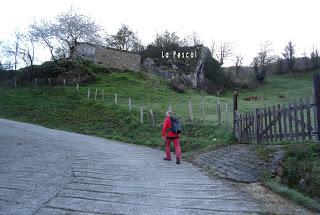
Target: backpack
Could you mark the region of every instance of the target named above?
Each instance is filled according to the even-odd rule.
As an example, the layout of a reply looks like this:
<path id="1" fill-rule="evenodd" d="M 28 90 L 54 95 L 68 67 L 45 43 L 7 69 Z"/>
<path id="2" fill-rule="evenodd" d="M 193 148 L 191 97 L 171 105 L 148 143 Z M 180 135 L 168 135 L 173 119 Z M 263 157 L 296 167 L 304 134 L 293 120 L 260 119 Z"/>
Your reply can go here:
<path id="1" fill-rule="evenodd" d="M 175 134 L 180 134 L 181 132 L 181 125 L 180 121 L 176 118 L 172 117 L 170 117 L 171 122 L 171 126 L 169 130 Z"/>

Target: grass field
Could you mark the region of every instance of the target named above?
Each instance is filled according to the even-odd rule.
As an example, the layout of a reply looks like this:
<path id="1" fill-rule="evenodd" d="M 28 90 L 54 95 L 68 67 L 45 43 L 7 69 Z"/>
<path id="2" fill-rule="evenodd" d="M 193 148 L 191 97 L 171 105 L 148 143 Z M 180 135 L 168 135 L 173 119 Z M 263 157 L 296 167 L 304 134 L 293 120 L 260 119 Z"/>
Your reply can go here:
<path id="1" fill-rule="evenodd" d="M 205 105 L 205 114 L 206 122 L 217 124 L 217 101 L 220 100 L 222 112 L 222 119 L 225 120 L 225 105 L 227 102 L 229 111 L 232 109 L 232 98 L 233 92 L 229 92 L 218 97 L 207 94 L 199 91 L 189 90 L 183 94 L 178 93 L 168 88 L 168 81 L 152 75 L 140 73 L 121 72 L 123 73 L 115 73 L 98 75 L 97 82 L 93 84 L 87 84 L 80 87 L 80 97 L 86 99 L 88 87 L 91 91 L 91 99 L 94 99 L 95 90 L 98 89 L 97 100 L 102 102 L 102 91 L 104 92 L 106 105 L 114 103 L 114 94 L 117 94 L 119 106 L 126 108 L 128 107 L 128 98 L 132 98 L 132 103 L 133 109 L 138 110 L 142 107 L 154 110 L 156 112 L 162 114 L 155 119 L 162 121 L 162 115 L 168 108 L 171 105 L 177 117 L 186 122 L 189 122 L 189 111 L 188 104 L 191 100 L 193 109 L 193 115 L 196 120 L 202 119 L 201 102 L 203 97 Z M 307 97 L 312 95 L 312 73 L 280 75 L 269 76 L 264 84 L 260 87 L 251 91 L 249 90 L 239 90 L 239 103 L 238 107 L 241 112 L 253 110 L 258 107 L 266 107 L 270 105 L 285 103 Z M 244 101 L 243 99 L 249 96 L 258 96 L 258 100 L 254 101 Z M 278 97 L 283 95 L 285 98 Z"/>
<path id="2" fill-rule="evenodd" d="M 50 127 L 74 131 L 141 144 L 153 146 L 159 146 L 161 142 L 160 136 L 161 124 L 168 106 L 172 105 L 175 115 L 182 120 L 184 129 L 185 151 L 206 146 L 217 143 L 228 143 L 233 142 L 231 129 L 226 130 L 224 124 L 219 127 L 217 121 L 217 113 L 216 102 L 220 99 L 222 106 L 222 119 L 226 120 L 224 108 L 227 102 L 231 114 L 233 92 L 229 92 L 219 97 L 210 95 L 190 89 L 184 94 L 176 93 L 169 88 L 167 80 L 149 74 L 128 72 L 114 72 L 106 74 L 97 74 L 97 81 L 80 86 L 79 94 L 77 94 L 75 86 L 57 87 L 22 88 L 0 87 L 0 117 L 9 118 L 44 125 Z M 246 111 L 252 110 L 257 107 L 261 107 L 290 101 L 311 95 L 312 89 L 312 72 L 303 74 L 293 74 L 277 76 L 269 76 L 263 86 L 252 91 L 246 90 L 239 90 L 239 111 Z M 192 104 L 195 122 L 190 125 L 188 105 L 189 100 Z M 201 101 L 204 97 L 206 124 L 201 122 Z M 149 109 L 153 109 L 156 125 L 152 128 Z M 140 107 L 144 107 L 144 124 L 140 125 Z M 249 96 L 258 96 L 258 101 L 244 101 L 243 98 Z M 128 98 L 132 98 L 132 112 L 128 112 Z M 114 96 L 116 92 L 118 97 L 118 105 L 114 105 Z M 88 87 L 91 91 L 91 97 L 87 99 Z M 95 89 L 99 90 L 95 101 Z M 278 97 L 283 94 L 285 98 Z M 232 113 L 229 120 L 232 121 Z"/>
<path id="3" fill-rule="evenodd" d="M 318 70 L 313 72 L 303 73 L 290 74 L 280 75 L 276 75 L 268 76 L 264 84 L 260 87 L 256 89 L 251 91 L 247 90 L 240 90 L 239 107 L 239 111 L 249 111 L 253 110 L 258 107 L 267 107 L 271 105 L 280 104 L 290 102 L 303 98 L 310 97 L 312 94 L 312 76 L 314 72 L 319 72 Z M 250 96 L 258 96 L 258 101 L 243 101 L 243 97 L 244 98 Z M 230 92 L 226 97 L 231 97 Z M 285 98 L 281 98 L 278 96 L 285 96 Z"/>
<path id="4" fill-rule="evenodd" d="M 88 84 L 80 87 L 79 95 L 76 91 L 75 86 L 63 87 L 59 87 L 19 88 L 0 88 L 0 117 L 6 118 L 43 125 L 49 127 L 89 134 L 124 141 L 130 143 L 141 144 L 156 147 L 163 146 L 161 136 L 161 124 L 169 104 L 171 103 L 177 116 L 183 118 L 182 115 L 187 113 L 187 108 L 178 105 L 180 102 L 200 99 L 200 93 L 190 89 L 186 94 L 178 94 L 169 89 L 167 81 L 159 78 L 141 73 L 121 72 L 115 72 L 108 74 L 101 74 L 97 76 L 97 82 L 93 84 Z M 192 125 L 184 117 L 183 124 L 182 150 L 187 151 L 208 146 L 212 144 L 227 144 L 233 142 L 231 130 L 226 131 L 224 127 L 219 127 L 214 124 L 200 123 L 195 113 L 196 120 Z M 152 108 L 156 120 L 155 127 L 151 126 L 151 119 L 147 107 Z M 140 116 L 139 109 L 142 105 L 145 109 L 144 116 L 144 124 L 140 124 Z M 133 111 L 128 112 L 128 97 L 132 98 Z M 114 93 L 118 93 L 118 105 L 114 104 Z M 91 98 L 87 100 L 87 93 L 89 87 L 91 90 Z M 97 100 L 94 99 L 95 90 L 97 87 L 98 91 Z M 106 100 L 102 101 L 102 89 Z"/>

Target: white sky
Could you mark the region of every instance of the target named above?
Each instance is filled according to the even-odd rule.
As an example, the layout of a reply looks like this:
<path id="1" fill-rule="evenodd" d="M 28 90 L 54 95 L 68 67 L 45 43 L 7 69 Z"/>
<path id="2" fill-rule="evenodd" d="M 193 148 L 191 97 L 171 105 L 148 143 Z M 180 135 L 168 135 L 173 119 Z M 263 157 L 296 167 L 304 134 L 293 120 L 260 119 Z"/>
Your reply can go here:
<path id="1" fill-rule="evenodd" d="M 211 41 L 232 41 L 236 46 L 236 53 L 242 53 L 245 57 L 245 64 L 249 64 L 257 52 L 260 42 L 267 40 L 272 41 L 274 54 L 280 54 L 288 40 L 292 40 L 296 45 L 297 55 L 301 55 L 305 51 L 309 54 L 314 44 L 320 48 L 320 0 L 314 0 L 229 0 L 212 1 L 198 0 L 159 0 L 155 1 L 147 0 L 100 0 L 28 0 L 24 1 L 12 0 L 1 1 L 0 26 L 0 41 L 9 39 L 15 29 L 25 29 L 34 20 L 53 17 L 59 13 L 69 10 L 71 6 L 92 17 L 109 33 L 115 33 L 122 23 L 129 25 L 138 35 L 145 45 L 153 41 L 156 34 L 165 30 L 176 31 L 181 38 L 195 31 L 206 45 L 210 46 Z M 39 59 L 44 59 L 46 55 L 40 52 Z M 231 59 L 226 65 L 233 65 Z"/>

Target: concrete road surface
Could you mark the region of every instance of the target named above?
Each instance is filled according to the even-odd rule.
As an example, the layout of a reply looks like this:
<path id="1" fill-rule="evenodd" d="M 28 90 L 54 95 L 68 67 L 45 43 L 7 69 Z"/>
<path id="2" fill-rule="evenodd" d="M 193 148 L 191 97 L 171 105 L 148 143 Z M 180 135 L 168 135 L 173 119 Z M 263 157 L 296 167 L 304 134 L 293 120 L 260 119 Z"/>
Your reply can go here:
<path id="1" fill-rule="evenodd" d="M 254 214 L 263 211 L 258 203 L 247 193 L 239 188 L 233 183 L 216 178 L 210 179 L 205 172 L 189 163 L 182 161 L 182 165 L 176 165 L 174 160 L 170 162 L 163 160 L 164 152 L 146 147 L 138 146 L 70 132 L 55 130 L 29 124 L 0 119 L 0 214 L 16 214 L 20 215 L 29 214 L 78 214 L 82 215 L 87 214 L 248 214 Z"/>

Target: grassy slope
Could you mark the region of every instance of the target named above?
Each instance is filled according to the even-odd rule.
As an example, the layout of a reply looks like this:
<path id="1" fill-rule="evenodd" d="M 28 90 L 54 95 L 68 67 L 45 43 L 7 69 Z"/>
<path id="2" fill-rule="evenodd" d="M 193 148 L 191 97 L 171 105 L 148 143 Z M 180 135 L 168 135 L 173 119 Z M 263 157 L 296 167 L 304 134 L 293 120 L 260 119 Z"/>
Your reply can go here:
<path id="1" fill-rule="evenodd" d="M 21 88 L 14 89 L 10 88 L 0 88 L 0 117 L 35 123 L 49 127 L 84 133 L 127 142 L 157 147 L 162 144 L 161 135 L 161 123 L 169 102 L 177 102 L 200 99 L 199 93 L 191 90 L 184 94 L 177 94 L 169 89 L 166 81 L 160 78 L 143 74 L 126 72 L 127 73 L 115 73 L 99 75 L 96 83 L 80 87 L 79 95 L 75 92 L 75 87 L 40 87 L 39 89 Z M 212 124 L 202 124 L 197 122 L 193 125 L 184 120 L 183 128 L 182 149 L 184 151 L 205 147 L 212 144 L 218 143 L 220 144 L 232 142 L 232 137 L 231 130 L 226 132 L 224 128 L 219 128 Z M 144 117 L 144 124 L 141 125 L 139 119 L 140 116 L 139 111 L 140 106 L 148 107 L 148 96 L 150 106 L 153 110 L 156 122 L 155 127 L 150 126 L 151 124 L 150 115 L 145 112 Z M 130 114 L 127 107 L 128 97 L 132 98 L 133 106 L 133 110 Z M 116 91 L 118 95 L 118 106 L 113 103 L 114 98 L 113 95 Z M 180 107 L 182 111 L 176 110 L 178 116 L 188 112 Z M 89 86 L 91 90 L 91 99 L 87 100 L 87 92 Z M 94 98 L 95 87 L 99 89 L 96 102 Z M 105 94 L 105 101 L 102 101 L 102 89 Z M 172 96 L 174 99 L 169 101 Z"/>
<path id="2" fill-rule="evenodd" d="M 253 110 L 257 107 L 267 107 L 271 105 L 281 104 L 297 100 L 301 98 L 305 98 L 312 95 L 312 72 L 307 73 L 295 74 L 278 75 L 268 76 L 264 84 L 260 87 L 252 91 L 248 90 L 241 90 L 239 100 L 239 111 L 249 111 Z M 258 96 L 258 101 L 243 101 L 243 97 L 244 98 L 250 96 Z M 286 98 L 279 98 L 279 95 L 284 95 Z M 226 97 L 232 97 L 229 93 Z M 318 70 L 314 72 L 319 72 Z"/>
<path id="3" fill-rule="evenodd" d="M 176 93 L 168 88 L 168 82 L 161 78 L 141 73 L 119 72 L 115 72 L 108 74 L 98 74 L 97 82 L 80 86 L 79 96 L 75 92 L 75 87 L 53 87 L 55 88 L 41 87 L 39 89 L 21 88 L 14 89 L 10 88 L 0 88 L 0 117 L 8 118 L 35 123 L 51 127 L 69 130 L 141 144 L 153 146 L 159 146 L 161 142 L 160 135 L 161 123 L 167 108 L 171 104 L 176 115 L 183 121 L 184 135 L 183 141 L 186 145 L 182 148 L 186 151 L 192 149 L 204 147 L 214 143 L 232 143 L 231 129 L 226 132 L 223 125 L 220 129 L 217 124 L 216 102 L 218 99 L 229 104 L 229 110 L 231 109 L 232 91 L 220 97 L 212 96 L 191 90 L 183 94 Z M 285 102 L 311 95 L 312 73 L 294 74 L 278 76 L 269 76 L 264 86 L 251 91 L 240 91 L 239 106 L 240 111 L 252 110 L 257 107 Z M 139 110 L 141 106 L 153 109 L 156 125 L 154 129 L 150 124 L 150 116 L 145 110 L 145 125 L 140 125 L 139 120 Z M 201 115 L 200 103 L 202 95 L 205 99 L 205 105 L 207 121 L 204 125 L 200 123 Z M 196 121 L 195 125 L 190 125 L 188 118 L 188 101 L 193 103 L 193 114 Z M 256 95 L 260 97 L 258 101 L 243 101 L 244 97 Z M 129 114 L 128 109 L 128 97 L 132 98 L 133 111 Z M 118 94 L 118 106 L 114 105 L 114 93 Z M 88 88 L 91 88 L 91 100 L 86 99 Z M 96 87 L 98 90 L 97 101 L 93 101 Z M 102 91 L 103 91 L 106 99 L 102 102 Z M 280 99 L 278 95 L 285 95 L 285 99 Z"/>
<path id="4" fill-rule="evenodd" d="M 109 103 L 113 102 L 115 92 L 118 96 L 118 102 L 122 107 L 127 107 L 129 97 L 132 98 L 133 107 L 137 110 L 142 106 L 149 107 L 157 112 L 161 112 L 161 116 L 156 117 L 156 121 L 160 122 L 162 119 L 162 115 L 167 109 L 169 105 L 172 105 L 173 109 L 178 117 L 187 123 L 189 118 L 188 111 L 188 101 L 192 102 L 194 119 L 201 120 L 201 97 L 203 97 L 205 102 L 205 107 L 206 121 L 212 123 L 217 124 L 217 114 L 216 103 L 218 99 L 222 102 L 223 111 L 227 102 L 231 111 L 232 103 L 232 92 L 227 93 L 219 97 L 208 95 L 197 91 L 189 90 L 184 94 L 177 93 L 169 89 L 165 80 L 157 77 L 138 73 L 134 74 L 126 73 L 112 73 L 108 75 L 100 75 L 96 83 L 83 86 L 81 96 L 85 97 L 87 93 L 87 87 L 91 88 L 91 98 L 96 88 L 98 88 L 98 101 L 102 98 L 102 90 L 104 90 L 106 97 L 106 102 Z M 306 73 L 304 74 L 293 74 L 277 76 L 272 76 L 268 77 L 264 85 L 259 88 L 252 90 L 241 90 L 239 96 L 239 109 L 241 112 L 254 110 L 257 107 L 263 107 L 271 105 L 285 103 L 312 95 L 312 73 Z M 245 101 L 242 99 L 249 96 L 258 96 L 258 101 Z M 279 95 L 284 95 L 286 98 L 279 98 Z M 223 112 L 223 120 L 225 120 L 224 111 Z"/>

